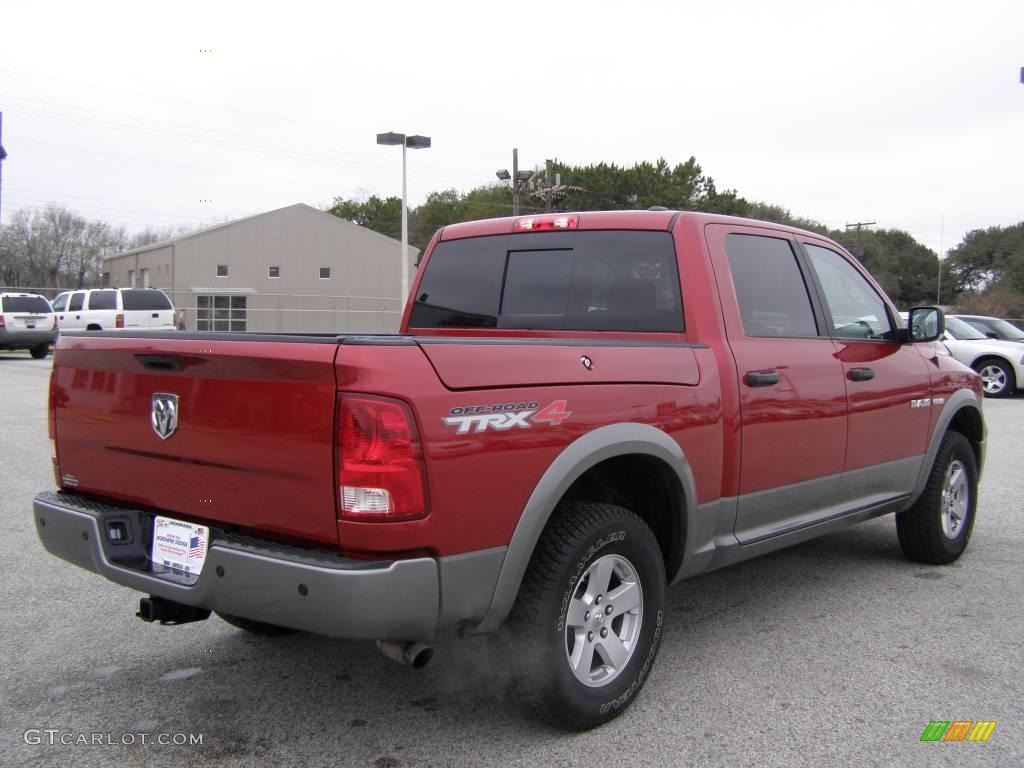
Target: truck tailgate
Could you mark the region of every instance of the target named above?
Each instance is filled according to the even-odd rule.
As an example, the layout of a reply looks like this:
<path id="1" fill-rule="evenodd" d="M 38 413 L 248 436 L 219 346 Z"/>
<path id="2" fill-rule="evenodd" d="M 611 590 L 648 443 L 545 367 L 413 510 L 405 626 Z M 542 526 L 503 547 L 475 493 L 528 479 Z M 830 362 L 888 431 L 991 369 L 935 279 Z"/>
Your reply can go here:
<path id="1" fill-rule="evenodd" d="M 210 521 L 241 526 L 327 544 L 337 544 L 333 442 L 336 340 L 269 341 L 130 338 L 93 335 L 61 338 L 55 358 L 53 399 L 61 486 Z M 176 395 L 176 429 L 164 438 L 158 432 L 154 411 L 156 400 L 166 402 Z"/>

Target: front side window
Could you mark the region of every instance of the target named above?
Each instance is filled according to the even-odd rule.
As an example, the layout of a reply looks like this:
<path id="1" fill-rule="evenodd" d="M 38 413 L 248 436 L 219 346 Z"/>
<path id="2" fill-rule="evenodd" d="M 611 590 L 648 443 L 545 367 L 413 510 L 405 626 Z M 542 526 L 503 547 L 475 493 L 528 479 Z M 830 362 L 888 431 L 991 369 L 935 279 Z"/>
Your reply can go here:
<path id="1" fill-rule="evenodd" d="M 683 315 L 675 252 L 670 233 L 635 231 L 585 231 L 544 235 L 530 234 L 463 239 L 439 244 L 428 262 L 410 321 L 413 327 L 534 329 L 604 331 L 683 332 Z"/>
<path id="2" fill-rule="evenodd" d="M 786 239 L 756 235 L 728 234 L 725 240 L 727 255 L 738 305 L 745 334 L 753 337 L 813 337 L 819 335 L 808 291 L 791 244 Z"/>
<path id="3" fill-rule="evenodd" d="M 68 294 L 62 294 L 53 301 L 52 306 L 55 312 L 64 312 L 68 301 Z"/>
<path id="4" fill-rule="evenodd" d="M 953 339 L 960 340 L 983 340 L 988 338 L 986 335 L 962 320 L 955 317 L 945 317 L 945 327 L 946 331 Z"/>
<path id="5" fill-rule="evenodd" d="M 891 339 L 892 326 L 885 303 L 860 272 L 839 253 L 823 247 L 804 243 L 805 247 L 815 272 L 821 285 L 828 312 L 831 316 L 835 337 L 854 339 Z"/>

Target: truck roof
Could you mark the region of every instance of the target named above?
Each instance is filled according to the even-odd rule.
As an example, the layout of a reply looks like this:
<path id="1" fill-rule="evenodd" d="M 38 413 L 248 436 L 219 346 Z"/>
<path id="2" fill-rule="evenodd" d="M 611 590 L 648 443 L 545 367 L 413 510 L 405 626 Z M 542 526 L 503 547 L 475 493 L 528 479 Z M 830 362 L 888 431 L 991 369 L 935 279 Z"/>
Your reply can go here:
<path id="1" fill-rule="evenodd" d="M 822 235 L 781 224 L 712 213 L 670 210 L 622 210 L 618 211 L 593 211 L 544 213 L 479 220 L 447 225 L 442 229 L 440 239 L 444 241 L 465 238 L 512 233 L 516 220 L 572 216 L 578 220 L 577 230 L 623 229 L 644 230 L 668 230 L 677 217 L 684 217 L 696 225 L 715 223 L 739 224 L 744 223 L 755 226 L 769 227 L 788 232 L 809 234 L 818 237 Z"/>

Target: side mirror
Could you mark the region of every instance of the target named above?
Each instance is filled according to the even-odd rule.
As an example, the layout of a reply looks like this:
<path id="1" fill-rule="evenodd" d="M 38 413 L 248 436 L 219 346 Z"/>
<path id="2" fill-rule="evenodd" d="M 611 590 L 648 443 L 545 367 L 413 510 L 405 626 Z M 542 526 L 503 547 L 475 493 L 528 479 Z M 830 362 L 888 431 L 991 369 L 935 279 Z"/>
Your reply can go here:
<path id="1" fill-rule="evenodd" d="M 998 333 L 990 330 L 985 333 L 986 336 L 991 339 L 998 339 L 1000 338 Z"/>
<path id="2" fill-rule="evenodd" d="M 908 341 L 912 343 L 937 341 L 942 336 L 945 330 L 945 319 L 943 310 L 935 306 L 918 306 L 910 309 L 908 319 L 908 327 L 907 331 Z"/>

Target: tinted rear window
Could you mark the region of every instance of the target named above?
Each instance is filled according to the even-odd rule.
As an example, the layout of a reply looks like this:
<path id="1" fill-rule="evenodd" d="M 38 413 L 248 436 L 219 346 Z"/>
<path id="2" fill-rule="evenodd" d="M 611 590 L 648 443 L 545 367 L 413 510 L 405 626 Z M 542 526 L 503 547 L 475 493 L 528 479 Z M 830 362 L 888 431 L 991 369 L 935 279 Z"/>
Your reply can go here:
<path id="1" fill-rule="evenodd" d="M 116 296 L 116 291 L 111 290 L 107 291 L 94 291 L 89 295 L 88 304 L 89 310 L 107 310 L 116 309 L 117 305 Z"/>
<path id="2" fill-rule="evenodd" d="M 167 296 L 161 291 L 153 289 L 130 289 L 122 291 L 123 309 L 128 310 L 169 310 L 173 308 Z"/>
<path id="3" fill-rule="evenodd" d="M 440 243 L 430 257 L 409 322 L 412 327 L 457 328 L 549 329 L 566 330 L 676 332 L 684 330 L 676 258 L 671 236 L 668 232 L 629 231 L 594 231 L 586 232 L 507 235 L 465 239 Z"/>
<path id="4" fill-rule="evenodd" d="M 48 314 L 52 311 L 50 306 L 44 298 L 36 296 L 9 296 L 0 298 L 3 312 L 17 313 L 21 312 L 39 314 Z"/>

